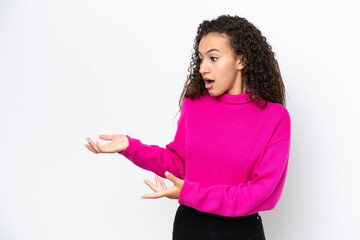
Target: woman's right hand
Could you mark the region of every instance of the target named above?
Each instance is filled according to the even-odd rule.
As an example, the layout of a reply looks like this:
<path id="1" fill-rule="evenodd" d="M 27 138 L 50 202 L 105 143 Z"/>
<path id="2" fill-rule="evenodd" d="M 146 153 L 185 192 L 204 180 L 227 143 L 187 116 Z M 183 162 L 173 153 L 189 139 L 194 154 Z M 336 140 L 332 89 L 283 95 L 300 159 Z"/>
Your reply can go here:
<path id="1" fill-rule="evenodd" d="M 89 144 L 84 145 L 88 148 L 88 149 L 96 154 L 101 153 L 113 153 L 120 152 L 124 150 L 129 146 L 129 142 L 127 136 L 118 134 L 116 135 L 107 135 L 103 134 L 98 136 L 100 137 L 98 138 L 105 140 L 112 141 L 102 146 L 100 144 L 97 140 L 95 144 L 89 137 L 85 137 Z"/>

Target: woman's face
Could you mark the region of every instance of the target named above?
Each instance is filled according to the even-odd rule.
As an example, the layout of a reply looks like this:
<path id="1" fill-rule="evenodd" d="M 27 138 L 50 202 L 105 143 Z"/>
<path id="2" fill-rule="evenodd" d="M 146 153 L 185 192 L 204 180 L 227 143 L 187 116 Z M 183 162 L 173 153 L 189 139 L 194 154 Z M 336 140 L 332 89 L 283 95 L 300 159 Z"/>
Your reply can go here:
<path id="1" fill-rule="evenodd" d="M 208 90 L 209 94 L 213 96 L 218 96 L 224 93 L 233 94 L 231 95 L 243 93 L 242 88 L 246 90 L 246 86 L 242 86 L 241 70 L 245 67 L 241 62 L 241 56 L 234 58 L 233 54 L 228 41 L 228 36 L 213 33 L 209 33 L 202 38 L 199 44 L 199 48 L 200 68 L 200 72 L 204 80 L 208 79 L 215 80 L 209 83 L 205 82 L 205 86 Z"/>

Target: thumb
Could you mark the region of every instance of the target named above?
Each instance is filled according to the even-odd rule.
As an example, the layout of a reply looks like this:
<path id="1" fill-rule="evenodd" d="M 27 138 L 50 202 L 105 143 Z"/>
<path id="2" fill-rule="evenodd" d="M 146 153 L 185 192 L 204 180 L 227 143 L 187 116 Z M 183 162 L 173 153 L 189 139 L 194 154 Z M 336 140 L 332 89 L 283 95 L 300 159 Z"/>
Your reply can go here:
<path id="1" fill-rule="evenodd" d="M 174 175 L 167 171 L 165 173 L 166 178 L 171 181 L 175 184 L 177 183 L 177 179 Z"/>
<path id="2" fill-rule="evenodd" d="M 113 138 L 113 136 L 111 135 L 102 134 L 98 136 L 100 137 L 99 138 L 103 139 L 104 140 L 112 140 Z"/>

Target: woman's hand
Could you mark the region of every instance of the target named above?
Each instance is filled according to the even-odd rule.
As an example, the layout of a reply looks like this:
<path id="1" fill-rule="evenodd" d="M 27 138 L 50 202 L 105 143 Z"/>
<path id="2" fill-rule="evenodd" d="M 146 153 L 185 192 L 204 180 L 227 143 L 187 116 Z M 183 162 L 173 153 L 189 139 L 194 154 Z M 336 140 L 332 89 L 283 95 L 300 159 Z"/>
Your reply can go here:
<path id="1" fill-rule="evenodd" d="M 176 177 L 172 174 L 167 171 L 166 171 L 165 175 L 168 179 L 174 183 L 174 186 L 171 188 L 167 188 L 162 178 L 160 181 L 158 174 L 157 176 L 155 173 L 155 177 L 156 185 L 155 185 L 148 180 L 144 180 L 145 183 L 152 189 L 157 193 L 142 195 L 141 198 L 150 199 L 163 197 L 167 197 L 171 199 L 178 199 L 179 195 L 180 192 L 185 181 L 181 179 Z"/>
<path id="2" fill-rule="evenodd" d="M 112 141 L 102 146 L 100 144 L 97 140 L 96 144 L 88 137 L 85 139 L 90 143 L 85 145 L 89 150 L 97 154 L 100 153 L 113 153 L 120 152 L 124 150 L 129 146 L 129 142 L 127 136 L 125 135 L 107 135 L 103 134 L 98 136 L 102 139 L 110 141 Z"/>

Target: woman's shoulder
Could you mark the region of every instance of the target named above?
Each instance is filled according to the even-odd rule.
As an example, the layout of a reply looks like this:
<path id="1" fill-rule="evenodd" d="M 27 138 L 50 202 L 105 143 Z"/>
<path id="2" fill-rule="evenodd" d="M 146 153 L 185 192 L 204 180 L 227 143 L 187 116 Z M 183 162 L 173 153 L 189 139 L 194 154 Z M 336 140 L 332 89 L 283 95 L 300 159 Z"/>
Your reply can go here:
<path id="1" fill-rule="evenodd" d="M 199 94 L 194 96 L 193 98 L 187 97 L 185 95 L 184 100 L 184 104 L 194 104 L 209 100 L 211 100 L 212 96 L 207 92 L 203 92 L 205 93 L 199 93 Z"/>
<path id="2" fill-rule="evenodd" d="M 273 117 L 284 118 L 290 119 L 290 114 L 287 108 L 283 105 L 279 103 L 269 102 L 268 100 L 267 104 L 267 108 L 266 106 L 267 113 Z"/>

